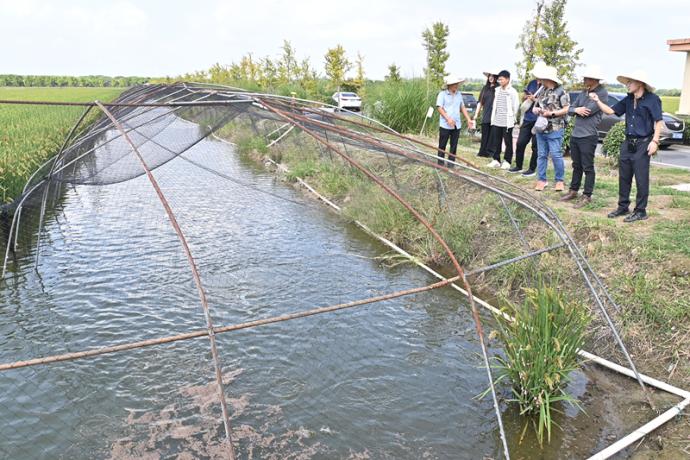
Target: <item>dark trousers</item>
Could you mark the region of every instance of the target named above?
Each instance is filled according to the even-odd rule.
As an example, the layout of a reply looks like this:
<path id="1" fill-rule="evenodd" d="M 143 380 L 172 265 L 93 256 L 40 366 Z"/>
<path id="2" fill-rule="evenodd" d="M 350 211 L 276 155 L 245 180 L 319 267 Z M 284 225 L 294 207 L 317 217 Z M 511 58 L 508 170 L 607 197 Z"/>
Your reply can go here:
<path id="1" fill-rule="evenodd" d="M 481 123 L 481 141 L 478 156 L 483 157 L 490 157 L 491 155 L 489 152 L 489 144 L 491 132 L 491 123 Z"/>
<path id="2" fill-rule="evenodd" d="M 634 176 L 637 190 L 635 211 L 646 212 L 649 193 L 650 158 L 647 151 L 649 140 L 642 142 L 638 141 L 635 147 L 634 153 L 628 153 L 628 147 L 629 141 L 622 142 L 619 166 L 619 199 L 618 206 L 622 209 L 628 209 L 630 204 L 630 195 L 633 176 Z"/>
<path id="3" fill-rule="evenodd" d="M 512 163 L 513 149 L 512 127 L 508 128 L 491 125 L 491 137 L 489 143 L 489 151 L 492 155 L 493 159 L 500 162 L 501 147 L 502 141 L 505 142 L 506 148 L 504 158 L 508 163 Z"/>
<path id="4" fill-rule="evenodd" d="M 583 137 L 572 137 L 570 143 L 570 149 L 573 171 L 569 189 L 576 192 L 579 191 L 583 174 L 585 175 L 584 189 L 583 194 L 591 197 L 593 192 L 595 183 L 595 173 L 594 162 L 595 152 L 598 140 L 598 135 Z"/>
<path id="5" fill-rule="evenodd" d="M 460 129 L 448 129 L 441 127 L 439 129 L 439 148 L 438 155 L 439 159 L 437 160 L 439 165 L 443 166 L 445 164 L 444 160 L 445 156 L 444 150 L 445 151 L 449 138 L 450 140 L 450 151 L 448 157 L 450 161 L 455 161 L 460 131 Z M 449 168 L 454 165 L 449 164 Z"/>
<path id="6" fill-rule="evenodd" d="M 535 121 L 523 122 L 520 129 L 518 136 L 516 148 L 516 166 L 520 169 L 522 169 L 524 160 L 524 156 L 527 144 L 531 142 L 531 146 L 532 154 L 530 159 L 529 170 L 535 171 L 537 166 L 538 152 L 538 146 L 536 138 L 536 135 L 532 134 L 532 128 L 534 127 Z"/>

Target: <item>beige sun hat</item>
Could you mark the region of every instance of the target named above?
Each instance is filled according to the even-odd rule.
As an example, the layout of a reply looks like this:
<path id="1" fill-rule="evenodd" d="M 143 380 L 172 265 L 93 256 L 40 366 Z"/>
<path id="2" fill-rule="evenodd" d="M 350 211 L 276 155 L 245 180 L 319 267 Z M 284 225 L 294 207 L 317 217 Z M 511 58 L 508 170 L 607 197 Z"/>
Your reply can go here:
<path id="1" fill-rule="evenodd" d="M 547 65 L 542 61 L 537 61 L 534 65 L 532 71 L 532 73 L 539 72 L 543 71 L 546 66 L 547 68 Z"/>
<path id="2" fill-rule="evenodd" d="M 495 72 L 485 71 L 483 72 L 482 72 L 484 76 L 488 77 L 487 78 L 491 75 L 498 75 L 498 72 Z"/>
<path id="3" fill-rule="evenodd" d="M 582 78 L 589 78 L 599 80 L 604 80 L 603 73 L 598 65 L 588 65 L 582 73 Z"/>
<path id="4" fill-rule="evenodd" d="M 644 84 L 648 92 L 654 92 L 655 88 L 649 83 L 649 78 L 646 72 L 642 70 L 634 70 L 632 72 L 617 76 L 617 80 L 625 86 L 629 81 L 634 80 L 641 82 Z"/>
<path id="5" fill-rule="evenodd" d="M 461 83 L 465 81 L 465 80 L 466 79 L 455 76 L 447 76 L 444 81 L 444 87 L 446 87 L 457 83 L 457 84 Z"/>
<path id="6" fill-rule="evenodd" d="M 550 80 L 560 85 L 562 83 L 559 77 L 555 68 L 551 66 L 544 65 L 539 68 L 535 68 L 532 73 L 535 78 L 543 80 Z"/>

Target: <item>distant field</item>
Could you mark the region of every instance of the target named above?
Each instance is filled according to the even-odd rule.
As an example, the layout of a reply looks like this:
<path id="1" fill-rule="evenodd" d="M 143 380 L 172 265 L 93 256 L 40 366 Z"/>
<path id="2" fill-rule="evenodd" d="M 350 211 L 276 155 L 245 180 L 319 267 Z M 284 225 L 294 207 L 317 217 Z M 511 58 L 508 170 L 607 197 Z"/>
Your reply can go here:
<path id="1" fill-rule="evenodd" d="M 79 107 L 25 106 L 0 104 L 0 204 L 9 202 L 20 193 L 28 177 L 44 162 L 60 148 L 61 143 L 84 109 Z M 110 101 L 116 98 L 126 88 L 44 88 L 0 87 L 0 100 L 42 100 L 53 101 L 86 102 L 95 100 Z"/>
<path id="2" fill-rule="evenodd" d="M 673 114 L 677 112 L 679 107 L 680 97 L 676 96 L 661 96 L 663 111 Z"/>

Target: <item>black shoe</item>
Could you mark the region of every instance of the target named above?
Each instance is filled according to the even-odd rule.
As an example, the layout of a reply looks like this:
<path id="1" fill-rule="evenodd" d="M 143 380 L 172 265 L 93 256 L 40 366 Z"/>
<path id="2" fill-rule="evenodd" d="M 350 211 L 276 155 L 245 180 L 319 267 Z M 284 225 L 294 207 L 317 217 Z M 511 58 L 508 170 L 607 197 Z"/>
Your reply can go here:
<path id="1" fill-rule="evenodd" d="M 530 169 L 529 169 L 521 174 L 525 177 L 530 177 L 535 175 L 536 174 L 534 170 Z"/>
<path id="2" fill-rule="evenodd" d="M 608 214 L 608 218 L 615 218 L 620 216 L 627 215 L 630 213 L 628 209 L 622 208 L 617 208 L 616 210 L 611 212 Z"/>
<path id="3" fill-rule="evenodd" d="M 510 173 L 519 173 L 523 170 L 522 169 L 516 166 L 515 167 L 511 167 L 508 171 Z"/>
<path id="4" fill-rule="evenodd" d="M 476 155 L 479 157 L 485 157 L 487 158 L 491 156 L 490 154 L 482 152 L 480 152 Z"/>
<path id="5" fill-rule="evenodd" d="M 624 220 L 625 221 L 623 222 L 630 223 L 641 220 L 646 220 L 648 217 L 645 211 L 634 211 L 631 215 L 627 216 Z"/>

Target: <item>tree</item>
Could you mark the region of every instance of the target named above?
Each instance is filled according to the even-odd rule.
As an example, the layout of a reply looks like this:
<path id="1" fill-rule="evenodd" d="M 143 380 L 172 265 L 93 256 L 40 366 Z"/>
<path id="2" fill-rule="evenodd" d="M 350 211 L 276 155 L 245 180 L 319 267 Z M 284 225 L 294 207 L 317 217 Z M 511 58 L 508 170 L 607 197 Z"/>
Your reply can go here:
<path id="1" fill-rule="evenodd" d="M 583 49 L 577 47 L 578 43 L 570 37 L 564 17 L 567 0 L 554 0 L 549 4 L 545 4 L 545 0 L 537 0 L 536 7 L 536 13 L 526 22 L 516 48 L 522 51 L 523 57 L 517 64 L 519 76 L 524 84 L 531 79 L 531 72 L 536 60 L 543 60 L 545 64 L 555 67 L 560 77 L 567 82 L 572 82 L 575 77 L 575 71 Z"/>
<path id="2" fill-rule="evenodd" d="M 279 60 L 277 68 L 279 77 L 281 83 L 287 83 L 296 79 L 298 70 L 298 65 L 296 57 L 296 52 L 288 40 L 284 40 L 282 48 L 282 53 Z"/>
<path id="3" fill-rule="evenodd" d="M 394 63 L 393 63 L 388 66 L 389 73 L 385 76 L 385 80 L 392 82 L 397 82 L 401 81 L 400 70 L 400 68 Z"/>
<path id="4" fill-rule="evenodd" d="M 282 81 L 282 74 L 279 78 L 281 64 L 276 65 L 271 59 L 271 58 L 267 56 L 261 62 L 261 70 L 259 79 L 259 83 L 261 87 L 266 88 L 270 87 L 278 80 Z"/>
<path id="5" fill-rule="evenodd" d="M 442 85 L 444 77 L 447 75 L 445 66 L 450 54 L 446 51 L 449 32 L 448 26 L 441 22 L 437 22 L 432 25 L 431 29 L 428 28 L 422 32 L 423 45 L 427 53 L 427 66 L 425 69 L 425 74 L 428 82 L 438 87 Z"/>
<path id="6" fill-rule="evenodd" d="M 357 91 L 358 91 L 363 87 L 365 79 L 365 74 L 363 65 L 364 57 L 358 51 L 355 65 L 356 67 L 356 74 L 353 83 Z"/>
<path id="7" fill-rule="evenodd" d="M 352 65 L 350 61 L 346 57 L 344 48 L 340 45 L 338 45 L 334 48 L 328 49 L 328 50 L 325 56 L 325 71 L 328 78 L 332 81 L 335 86 L 339 87 L 343 83 L 346 73 L 351 69 Z"/>
<path id="8" fill-rule="evenodd" d="M 560 77 L 566 81 L 571 82 L 575 80 L 575 68 L 577 67 L 582 49 L 577 47 L 578 43 L 571 39 L 567 27 L 567 22 L 564 18 L 567 0 L 553 0 L 552 4 L 544 6 L 544 12 L 541 24 L 541 30 L 537 44 L 536 54 L 543 59 L 546 64 L 556 68 Z"/>
<path id="9" fill-rule="evenodd" d="M 515 47 L 522 52 L 523 57 L 522 60 L 516 63 L 517 72 L 518 78 L 524 86 L 532 79 L 531 73 L 533 69 L 536 60 L 535 55 L 539 34 L 542 12 L 545 0 L 537 0 L 535 14 L 527 20 L 524 26 L 518 42 Z"/>

